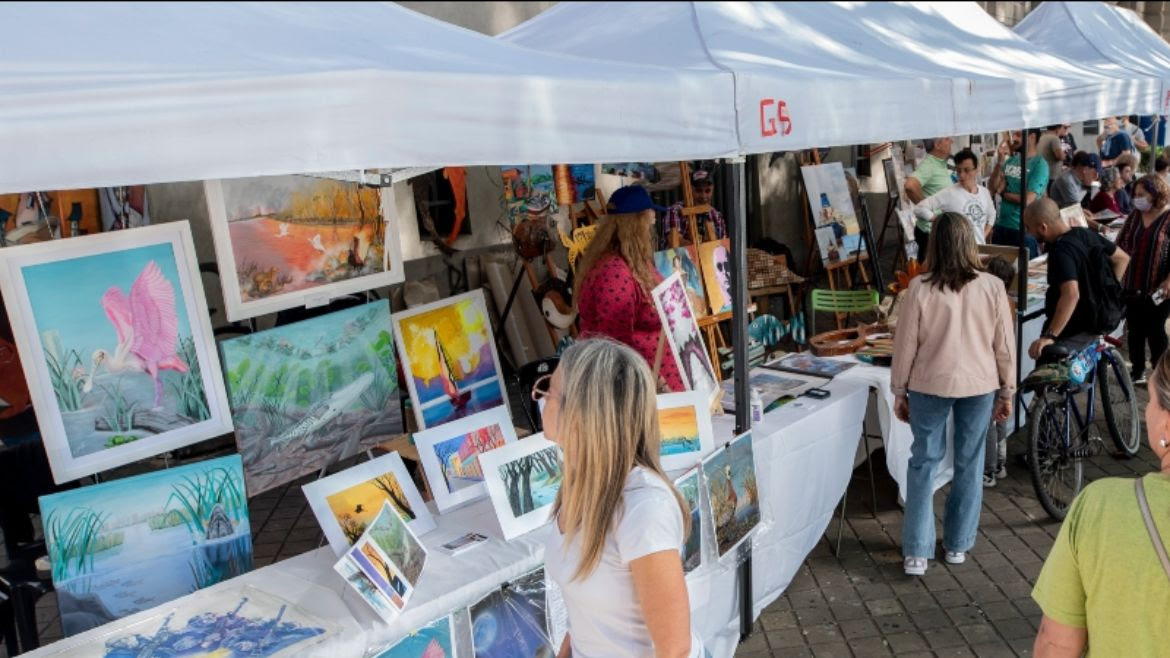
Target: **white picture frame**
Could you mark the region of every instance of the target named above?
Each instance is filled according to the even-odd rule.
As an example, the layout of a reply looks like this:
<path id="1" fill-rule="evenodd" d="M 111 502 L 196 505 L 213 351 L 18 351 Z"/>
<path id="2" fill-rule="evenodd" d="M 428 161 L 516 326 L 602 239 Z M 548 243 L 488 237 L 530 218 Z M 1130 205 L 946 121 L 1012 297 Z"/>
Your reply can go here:
<path id="1" fill-rule="evenodd" d="M 189 223 L 185 220 L 132 229 L 0 249 L 0 285 L 55 483 L 64 483 L 231 432 L 233 427 Z M 160 271 L 171 286 L 177 317 L 178 350 L 185 338 L 191 339 L 208 418 L 94 451 L 89 447 L 73 449 L 78 440 L 71 441 L 46 358 L 46 345 L 42 332 L 60 331 L 48 322 L 39 327 L 28 289 L 27 269 L 90 258 L 87 264 L 78 266 L 77 287 L 70 292 L 77 295 L 80 287 L 106 286 L 101 278 L 108 270 L 93 270 L 93 265 L 115 253 L 150 249 L 147 263 L 163 260 Z M 60 315 L 91 320 L 85 332 L 88 341 L 96 332 L 113 333 L 118 326 L 108 310 L 102 315 L 106 297 L 98 291 L 99 298 L 86 297 L 84 303 L 57 310 Z M 73 374 L 89 368 L 90 391 L 95 391 L 98 367 L 97 350 L 88 361 L 81 358 L 87 347 L 71 348 L 78 359 Z M 123 370 L 127 362 L 119 355 L 124 338 L 119 334 L 105 349 L 106 374 L 113 378 L 114 362 Z M 129 300 L 133 286 L 124 274 L 110 271 L 108 295 L 116 285 Z M 70 418 L 71 427 L 94 427 L 98 411 L 94 411 L 94 420 Z M 53 340 L 57 354 L 67 353 L 68 345 Z M 165 377 L 161 362 L 158 366 L 160 384 Z M 66 413 L 77 414 L 96 407 L 89 407 Z M 132 282 L 142 281 L 147 267 Z M 126 380 L 119 374 L 118 387 Z M 143 404 L 158 402 L 157 396 Z M 132 344 L 132 331 L 125 343 Z M 132 359 L 132 348 L 125 349 Z"/>
<path id="2" fill-rule="evenodd" d="M 415 433 L 414 440 L 432 495 L 440 514 L 471 501 L 477 500 L 487 495 L 486 484 L 482 481 L 452 489 L 447 476 L 447 470 L 439 456 L 441 446 L 477 431 L 498 428 L 498 435 L 505 445 L 518 441 L 515 429 L 506 409 L 501 406 L 448 423 Z M 476 469 L 481 471 L 479 475 L 482 479 L 482 468 L 478 466 L 480 453 L 476 453 Z"/>
<path id="3" fill-rule="evenodd" d="M 662 441 L 660 448 L 660 459 L 663 469 L 667 471 L 676 471 L 693 467 L 715 449 L 714 433 L 708 399 L 702 392 L 689 391 L 682 393 L 661 394 L 657 396 L 657 408 L 659 412 L 660 430 Z M 666 441 L 669 431 L 663 420 L 663 412 L 669 409 L 692 409 L 697 432 L 698 446 L 685 446 L 681 451 L 672 446 L 668 447 Z"/>
<path id="4" fill-rule="evenodd" d="M 559 447 L 539 433 L 483 454 L 480 458 L 485 477 L 485 483 L 505 540 L 511 540 L 549 523 L 551 508 L 563 474 Z M 544 484 L 537 488 L 539 493 L 534 502 L 539 502 L 532 510 L 514 509 L 508 497 L 508 489 L 500 468 L 532 458 L 539 453 L 545 457 L 555 454 L 557 474 L 544 478 L 546 484 L 551 478 L 556 481 L 555 486 Z M 550 450 L 555 453 L 544 452 Z"/>
<path id="5" fill-rule="evenodd" d="M 653 289 L 652 296 L 671 354 L 677 365 L 680 376 L 688 391 L 701 391 L 712 407 L 723 397 L 719 379 L 713 367 L 699 327 L 680 275 L 676 272 Z"/>
<path id="6" fill-rule="evenodd" d="M 330 497 L 342 494 L 385 475 L 392 475 L 397 482 L 415 518 L 406 524 L 416 536 L 421 536 L 434 529 L 436 524 L 430 511 L 409 474 L 399 453 L 391 452 L 321 479 L 303 485 L 302 490 L 324 534 L 335 554 L 339 556 L 349 549 L 351 544 L 330 503 Z M 374 503 L 373 493 L 363 492 L 362 498 L 369 498 L 371 503 L 363 503 L 362 514 L 368 517 L 365 527 L 372 523 L 381 507 L 381 501 L 390 500 L 386 494 Z M 358 497 L 357 492 L 353 492 L 350 497 Z"/>
<path id="7" fill-rule="evenodd" d="M 220 276 L 226 315 L 232 322 L 296 307 L 312 307 L 325 305 L 335 298 L 404 282 L 405 276 L 394 195 L 390 187 L 379 190 L 379 210 L 384 221 L 383 254 L 383 271 L 252 300 L 244 300 L 240 289 L 238 268 L 231 236 L 222 179 L 204 180 L 204 189 Z M 306 175 L 293 176 L 308 179 L 320 178 Z M 255 178 L 291 178 L 289 176 Z"/>
<path id="8" fill-rule="evenodd" d="M 506 387 L 483 290 L 477 289 L 393 314 L 391 320 L 399 356 L 418 429 L 423 430 L 501 406 L 510 414 Z M 464 358 L 470 366 L 470 353 L 446 353 L 449 348 L 441 348 L 442 340 L 438 335 L 437 328 L 432 337 L 425 336 L 425 329 L 435 325 L 419 317 L 443 312 L 449 308 L 454 313 L 476 312 L 479 329 L 468 330 L 465 316 L 459 316 L 456 324 L 451 326 L 452 318 L 437 320 L 446 326 L 448 337 L 467 342 L 467 349 L 479 352 L 481 364 L 483 357 L 490 355 L 494 375 L 476 374 L 480 369 L 478 364 L 467 374 L 480 379 L 461 389 L 451 376 L 452 384 L 459 395 L 471 397 L 459 408 L 436 392 L 420 393 L 427 380 L 415 376 L 420 369 L 420 358 L 415 349 L 419 340 L 424 348 L 434 349 L 447 357 L 443 361 L 464 366 Z M 432 380 L 440 379 L 437 374 Z"/>

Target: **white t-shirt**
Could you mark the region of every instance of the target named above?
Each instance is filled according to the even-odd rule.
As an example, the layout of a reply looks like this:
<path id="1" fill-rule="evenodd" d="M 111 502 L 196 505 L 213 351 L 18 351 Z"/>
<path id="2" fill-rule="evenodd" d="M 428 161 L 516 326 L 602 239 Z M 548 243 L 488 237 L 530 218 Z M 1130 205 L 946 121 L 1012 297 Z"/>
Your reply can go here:
<path id="1" fill-rule="evenodd" d="M 623 492 L 623 500 L 615 515 L 615 526 L 607 537 L 600 562 L 592 573 L 580 580 L 572 580 L 580 561 L 580 538 L 565 547 L 562 533 L 556 530 L 548 535 L 545 556 L 545 572 L 561 589 L 567 613 L 573 658 L 588 658 L 618 656 L 654 656 L 654 649 L 635 590 L 629 562 L 653 553 L 669 550 L 681 553 L 683 546 L 683 519 L 678 503 L 669 485 L 654 473 L 642 467 L 635 467 L 627 477 Z M 697 640 L 692 638 L 691 656 L 702 656 L 702 650 Z"/>
<path id="2" fill-rule="evenodd" d="M 980 185 L 974 194 L 967 192 L 961 185 L 956 183 L 925 199 L 914 207 L 915 215 L 921 219 L 928 220 L 943 212 L 956 212 L 964 215 L 970 220 L 975 231 L 975 236 L 978 244 L 985 244 L 985 226 L 994 225 L 996 214 L 994 202 L 987 188 Z"/>

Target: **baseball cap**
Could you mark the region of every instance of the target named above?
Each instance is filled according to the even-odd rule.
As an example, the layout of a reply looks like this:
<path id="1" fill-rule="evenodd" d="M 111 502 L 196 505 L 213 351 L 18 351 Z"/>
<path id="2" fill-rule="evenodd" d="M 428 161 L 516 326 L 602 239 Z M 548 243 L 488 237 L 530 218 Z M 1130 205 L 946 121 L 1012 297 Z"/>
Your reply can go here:
<path id="1" fill-rule="evenodd" d="M 659 212 L 665 212 L 667 208 L 653 203 L 648 192 L 641 186 L 632 185 L 620 188 L 612 194 L 607 205 L 607 211 L 612 214 L 638 213 L 648 209 L 653 209 Z"/>

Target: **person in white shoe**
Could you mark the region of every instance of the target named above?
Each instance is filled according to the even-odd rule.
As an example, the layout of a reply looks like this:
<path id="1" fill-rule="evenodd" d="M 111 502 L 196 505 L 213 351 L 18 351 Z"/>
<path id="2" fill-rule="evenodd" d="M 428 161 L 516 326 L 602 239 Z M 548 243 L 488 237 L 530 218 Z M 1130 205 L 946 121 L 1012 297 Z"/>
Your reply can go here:
<path id="1" fill-rule="evenodd" d="M 611 339 L 581 340 L 566 350 L 546 387 L 535 387 L 533 397 L 546 400 L 542 416 L 546 437 L 562 448 L 565 474 L 551 513 L 556 527 L 550 534 L 545 549 L 546 572 L 561 588 L 568 617 L 568 632 L 557 657 L 587 658 L 617 656 L 686 658 L 706 655 L 701 643 L 692 633 L 689 601 L 681 555 L 690 519 L 689 508 L 660 466 L 655 380 L 644 358 L 632 349 Z"/>
<path id="2" fill-rule="evenodd" d="M 980 516 L 986 433 L 989 421 L 1008 418 L 1015 384 L 1015 321 L 1001 279 L 981 270 L 973 228 L 963 215 L 947 212 L 935 221 L 925 263 L 926 273 L 910 281 L 896 327 L 891 383 L 897 418 L 910 424 L 914 436 L 907 473 L 907 495 L 902 547 L 906 574 L 925 575 L 929 558 L 935 555 L 934 472 L 946 454 L 946 420 L 954 414 L 954 475 L 945 506 L 943 544 L 948 562 L 961 563 L 975 541 Z"/>

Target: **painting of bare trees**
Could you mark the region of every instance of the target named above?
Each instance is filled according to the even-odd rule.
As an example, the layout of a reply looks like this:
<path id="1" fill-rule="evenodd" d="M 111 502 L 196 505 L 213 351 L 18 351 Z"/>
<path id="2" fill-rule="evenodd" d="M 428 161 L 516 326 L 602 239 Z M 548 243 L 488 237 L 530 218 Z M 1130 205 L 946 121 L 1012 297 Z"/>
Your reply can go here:
<path id="1" fill-rule="evenodd" d="M 483 469 L 488 490 L 506 539 L 510 539 L 530 531 L 546 523 L 563 479 L 560 449 L 540 434 L 502 446 L 479 456 Z"/>

